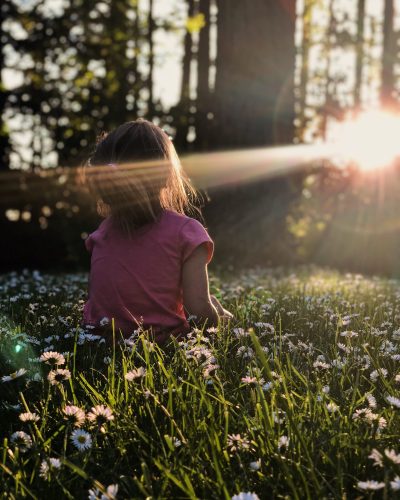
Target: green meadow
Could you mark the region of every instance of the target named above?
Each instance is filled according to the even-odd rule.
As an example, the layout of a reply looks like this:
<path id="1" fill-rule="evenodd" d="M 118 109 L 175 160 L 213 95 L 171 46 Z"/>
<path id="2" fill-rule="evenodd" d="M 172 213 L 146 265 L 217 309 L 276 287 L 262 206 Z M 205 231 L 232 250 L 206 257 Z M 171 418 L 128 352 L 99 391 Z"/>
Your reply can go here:
<path id="1" fill-rule="evenodd" d="M 0 278 L 0 486 L 1 498 L 13 499 L 74 498 L 148 498 L 260 499 L 269 498 L 396 498 L 400 489 L 400 283 L 394 280 L 339 273 L 310 267 L 290 270 L 250 269 L 234 276 L 211 275 L 211 290 L 234 315 L 234 320 L 217 328 L 194 328 L 188 338 L 160 349 L 140 330 L 123 342 L 117 331 L 107 342 L 79 326 L 87 285 L 87 274 L 48 275 L 29 271 L 4 275 Z"/>

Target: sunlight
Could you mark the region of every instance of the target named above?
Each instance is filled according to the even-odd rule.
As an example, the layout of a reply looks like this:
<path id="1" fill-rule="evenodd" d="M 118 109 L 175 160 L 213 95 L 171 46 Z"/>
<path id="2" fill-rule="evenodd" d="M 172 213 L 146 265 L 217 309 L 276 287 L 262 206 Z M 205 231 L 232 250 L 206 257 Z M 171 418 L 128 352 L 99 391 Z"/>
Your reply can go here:
<path id="1" fill-rule="evenodd" d="M 355 118 L 351 118 L 339 123 L 333 127 L 331 141 L 333 145 L 333 155 L 342 163 L 354 162 L 362 171 L 373 170 L 390 165 L 400 154 L 400 115 L 382 110 L 370 110 L 362 113 Z"/>

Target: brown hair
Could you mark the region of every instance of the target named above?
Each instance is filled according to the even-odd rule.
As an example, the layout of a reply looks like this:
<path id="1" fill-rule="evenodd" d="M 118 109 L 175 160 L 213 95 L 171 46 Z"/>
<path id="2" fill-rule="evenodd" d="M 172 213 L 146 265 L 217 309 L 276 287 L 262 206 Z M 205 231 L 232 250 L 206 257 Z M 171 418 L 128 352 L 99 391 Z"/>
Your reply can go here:
<path id="1" fill-rule="evenodd" d="M 137 228 L 156 220 L 163 209 L 169 209 L 179 213 L 184 213 L 196 210 L 194 202 L 198 200 L 197 194 L 183 170 L 171 139 L 163 130 L 151 122 L 143 119 L 124 123 L 109 133 L 104 132 L 98 137 L 96 147 L 83 169 L 83 182 L 88 185 L 89 191 L 97 200 L 97 208 L 100 215 L 104 217 L 111 216 L 119 228 L 128 236 Z"/>

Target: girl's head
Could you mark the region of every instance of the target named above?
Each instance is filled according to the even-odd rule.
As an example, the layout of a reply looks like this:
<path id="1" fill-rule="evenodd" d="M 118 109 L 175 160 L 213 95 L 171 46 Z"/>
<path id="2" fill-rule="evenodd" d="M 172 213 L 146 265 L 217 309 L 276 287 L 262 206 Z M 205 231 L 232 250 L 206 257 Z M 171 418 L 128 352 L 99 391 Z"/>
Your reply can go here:
<path id="1" fill-rule="evenodd" d="M 169 209 L 181 213 L 192 207 L 191 203 L 196 197 L 195 191 L 182 169 L 172 141 L 162 129 L 147 120 L 139 119 L 121 125 L 110 133 L 102 133 L 98 138 L 95 150 L 85 165 L 83 177 L 85 182 L 96 199 L 99 213 L 105 217 L 110 215 L 125 234 L 130 234 L 132 230 L 156 219 L 163 209 Z"/>

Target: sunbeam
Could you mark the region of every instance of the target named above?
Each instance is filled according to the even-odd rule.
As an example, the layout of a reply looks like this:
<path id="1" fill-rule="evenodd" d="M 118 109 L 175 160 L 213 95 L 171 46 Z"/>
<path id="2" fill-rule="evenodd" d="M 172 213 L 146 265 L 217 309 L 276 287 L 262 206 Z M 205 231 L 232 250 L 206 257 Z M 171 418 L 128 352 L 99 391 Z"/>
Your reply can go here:
<path id="1" fill-rule="evenodd" d="M 195 154 L 181 157 L 181 165 L 196 186 L 203 189 L 227 185 L 250 182 L 257 179 L 274 177 L 288 174 L 303 168 L 307 165 L 328 159 L 330 154 L 330 148 L 322 143 L 317 145 L 293 145 Z M 118 166 L 118 170 L 110 171 L 110 166 L 91 166 L 86 169 L 96 175 L 97 182 L 107 182 L 112 178 L 116 182 L 125 182 L 127 172 L 146 173 L 147 178 L 156 181 L 161 175 L 165 175 L 165 161 L 149 161 L 123 164 Z M 3 203 L 7 201 L 14 202 L 23 201 L 25 197 L 38 198 L 43 197 L 43 193 L 40 189 L 28 190 L 21 189 L 21 176 L 29 180 L 29 184 L 39 188 L 43 179 L 36 174 L 11 171 L 1 173 L 0 191 Z M 82 167 L 64 167 L 61 174 L 60 169 L 46 170 L 46 179 L 53 178 L 57 182 L 63 175 L 61 187 L 78 189 L 83 185 L 83 172 Z"/>

